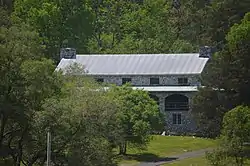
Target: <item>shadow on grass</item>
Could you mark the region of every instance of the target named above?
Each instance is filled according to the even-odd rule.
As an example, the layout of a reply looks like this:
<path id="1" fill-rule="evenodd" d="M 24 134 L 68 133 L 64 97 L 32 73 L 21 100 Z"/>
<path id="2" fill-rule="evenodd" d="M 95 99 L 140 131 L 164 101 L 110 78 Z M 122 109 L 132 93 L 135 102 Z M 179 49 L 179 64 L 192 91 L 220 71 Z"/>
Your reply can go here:
<path id="1" fill-rule="evenodd" d="M 178 159 L 179 158 L 172 158 L 164 157 L 160 157 L 154 154 L 150 153 L 142 153 L 138 154 L 128 154 L 122 157 L 126 160 L 135 160 L 139 162 L 155 162 L 170 161 Z"/>

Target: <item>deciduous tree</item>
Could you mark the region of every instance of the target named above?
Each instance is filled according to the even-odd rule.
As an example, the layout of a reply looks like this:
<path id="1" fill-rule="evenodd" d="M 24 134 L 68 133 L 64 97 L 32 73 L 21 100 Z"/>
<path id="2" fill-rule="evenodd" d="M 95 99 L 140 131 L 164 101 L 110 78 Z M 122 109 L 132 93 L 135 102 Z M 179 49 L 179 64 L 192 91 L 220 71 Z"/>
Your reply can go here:
<path id="1" fill-rule="evenodd" d="M 44 163 L 46 144 L 46 131 L 50 130 L 52 134 L 52 161 L 54 164 L 79 165 L 113 165 L 114 161 L 113 146 L 112 148 L 110 139 L 111 137 L 115 138 L 119 129 L 117 123 L 117 106 L 108 96 L 104 90 L 92 81 L 87 78 L 81 78 L 81 85 L 74 80 L 67 79 L 61 94 L 48 99 L 44 103 L 41 111 L 36 112 L 34 120 L 32 122 L 33 126 L 32 131 L 32 141 L 27 148 L 27 152 L 25 158 L 27 163 L 40 164 Z"/>
<path id="2" fill-rule="evenodd" d="M 150 140 L 150 136 L 153 131 L 161 131 L 163 126 L 163 121 L 164 116 L 160 112 L 158 108 L 157 103 L 152 99 L 151 99 L 146 91 L 138 90 L 134 90 L 127 85 L 120 87 L 113 87 L 111 91 L 115 96 L 116 102 L 120 104 L 119 111 L 119 121 L 122 128 L 121 135 L 121 139 L 118 144 L 119 144 L 120 154 L 126 154 L 127 145 L 135 146 L 141 148 L 145 147 Z"/>
<path id="3" fill-rule="evenodd" d="M 245 106 L 239 106 L 226 113 L 223 119 L 223 127 L 222 132 L 220 137 L 220 141 L 219 148 L 212 153 L 207 156 L 212 165 L 227 165 L 225 164 L 232 165 L 243 166 L 244 164 L 244 160 L 248 153 L 249 153 L 249 149 L 247 152 L 246 143 L 250 143 L 250 108 Z"/>
<path id="4" fill-rule="evenodd" d="M 33 31 L 31 27 L 25 24 L 13 24 L 0 28 L 0 60 L 1 64 L 0 73 L 1 78 L 0 83 L 1 94 L 0 95 L 0 127 L 0 143 L 1 159 L 8 159 L 12 158 L 13 165 L 19 165 L 24 160 L 22 158 L 30 136 L 31 121 L 35 112 L 40 110 L 44 99 L 56 93 L 58 89 L 56 85 L 60 86 L 57 81 L 56 75 L 54 73 L 54 66 L 52 61 L 43 58 L 42 52 L 42 48 L 40 44 L 40 39 L 37 33 Z"/>
<path id="5" fill-rule="evenodd" d="M 59 51 L 61 47 L 72 47 L 76 48 L 79 52 L 84 53 L 86 52 L 86 42 L 89 37 L 92 33 L 92 18 L 91 9 L 88 4 L 87 0 L 74 1 L 70 0 L 58 1 L 35 0 L 21 1 L 23 0 L 15 0 L 15 6 L 13 15 L 22 21 L 27 23 L 31 25 L 39 34 L 42 38 L 42 42 L 46 47 L 46 53 L 47 57 L 52 58 L 57 61 L 59 60 Z"/>
<path id="6" fill-rule="evenodd" d="M 197 100 L 194 105 L 194 113 L 205 115 L 200 120 L 205 123 L 202 124 L 208 124 L 206 121 L 219 118 L 218 119 L 220 123 L 214 124 L 211 126 L 217 126 L 216 131 L 220 131 L 222 119 L 224 113 L 241 104 L 249 105 L 250 103 L 249 97 L 250 93 L 249 89 L 250 83 L 249 76 L 250 64 L 249 54 L 250 52 L 250 21 L 249 12 L 239 24 L 235 24 L 231 29 L 226 38 L 227 44 L 225 48 L 221 51 L 214 55 L 208 65 L 203 75 L 203 81 L 204 85 L 207 90 L 199 92 L 195 100 Z"/>

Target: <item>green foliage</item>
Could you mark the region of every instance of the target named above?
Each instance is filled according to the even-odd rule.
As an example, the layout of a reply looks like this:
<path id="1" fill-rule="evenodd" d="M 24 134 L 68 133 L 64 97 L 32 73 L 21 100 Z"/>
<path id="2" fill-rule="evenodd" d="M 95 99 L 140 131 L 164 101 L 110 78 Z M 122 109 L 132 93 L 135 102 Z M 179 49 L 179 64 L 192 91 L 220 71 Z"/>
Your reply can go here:
<path id="1" fill-rule="evenodd" d="M 215 166 L 231 166 L 231 165 L 233 166 L 234 164 L 234 163 L 231 158 L 227 156 L 225 151 L 222 149 L 217 149 L 211 152 L 206 154 L 206 158 L 210 164 L 210 165 Z"/>
<path id="2" fill-rule="evenodd" d="M 244 165 L 244 161 L 246 157 L 249 152 L 249 149 L 247 152 L 247 147 L 245 143 L 249 143 L 250 141 L 250 108 L 245 106 L 239 106 L 226 113 L 223 119 L 223 127 L 220 138 L 220 143 L 218 149 L 217 149 L 213 152 L 207 155 L 208 160 L 210 161 L 212 165 L 216 166 L 227 165 L 236 165 L 240 166 Z"/>
<path id="3" fill-rule="evenodd" d="M 250 4 L 248 0 L 213 0 L 210 7 L 209 5 L 204 11 L 206 15 L 201 24 L 204 26 L 206 26 L 204 30 L 203 36 L 207 41 L 209 45 L 213 45 L 215 47 L 220 50 L 223 49 L 226 44 L 226 42 L 225 38 L 231 27 L 236 23 L 240 23 L 241 20 L 248 11 L 249 13 Z"/>
<path id="4" fill-rule="evenodd" d="M 228 34 L 226 39 L 227 39 L 229 45 L 230 51 L 234 51 L 235 50 L 244 47 L 242 48 L 247 48 L 249 46 L 250 32 L 250 12 L 246 14 L 244 18 L 241 22 L 241 24 L 236 24 L 233 26 Z"/>
<path id="5" fill-rule="evenodd" d="M 87 73 L 82 66 L 74 65 L 69 68 L 65 76 L 61 77 L 61 72 L 54 72 L 55 67 L 52 61 L 44 58 L 43 53 L 54 60 L 59 61 L 58 51 L 62 47 L 75 47 L 79 53 L 178 53 L 197 51 L 197 46 L 204 45 L 211 45 L 221 50 L 214 55 L 208 65 L 202 80 L 206 88 L 202 89 L 195 98 L 193 110 L 201 127 L 202 135 L 213 137 L 217 136 L 220 130 L 224 113 L 238 105 L 249 105 L 250 63 L 249 55 L 250 27 L 249 2 L 245 0 L 215 0 L 210 3 L 206 1 L 182 0 L 179 7 L 173 7 L 172 2 L 163 0 L 128 1 L 120 0 L 104 0 L 100 1 L 82 0 L 77 1 L 69 0 L 60 1 L 56 0 L 16 0 L 13 8 L 13 1 L 0 0 L 0 16 L 0 60 L 1 64 L 0 73 L 1 78 L 0 83 L 0 144 L 1 164 L 20 165 L 21 162 L 31 165 L 37 164 L 42 165 L 45 161 L 45 151 L 46 131 L 50 128 L 53 138 L 53 144 L 52 159 L 54 164 L 83 165 L 113 165 L 113 148 L 119 144 L 121 153 L 126 153 L 127 143 L 137 147 L 144 147 L 149 140 L 152 131 L 161 129 L 163 116 L 159 113 L 156 103 L 143 91 L 134 91 L 128 87 L 111 87 L 111 91 L 106 91 L 86 76 L 80 78 L 76 75 Z M 247 117 L 248 108 L 240 107 L 236 111 L 225 116 L 222 141 L 227 142 L 230 149 L 223 148 L 213 159 L 223 163 L 235 160 L 230 156 L 237 155 L 232 150 L 240 154 L 243 137 L 249 139 L 243 132 L 248 122 L 239 120 Z M 238 126 L 241 130 L 237 132 L 234 126 Z"/>
<path id="6" fill-rule="evenodd" d="M 43 110 L 36 113 L 33 123 L 34 127 L 32 135 L 33 136 L 33 144 L 30 144 L 29 158 L 35 158 L 40 150 L 45 149 L 46 135 L 44 131 L 50 130 L 52 134 L 52 154 L 53 158 L 52 159 L 53 163 L 63 163 L 69 165 L 113 165 L 112 156 L 113 158 L 112 148 L 108 138 L 113 136 L 117 133 L 116 120 L 116 105 L 109 98 L 104 91 L 92 91 L 98 86 L 83 78 L 84 83 L 84 87 L 77 87 L 75 84 L 68 80 L 62 94 L 48 99 L 43 105 Z M 39 158 L 38 162 L 42 163 L 43 158 Z"/>
<path id="7" fill-rule="evenodd" d="M 119 117 L 119 121 L 122 128 L 121 139 L 119 142 L 120 152 L 121 154 L 125 154 L 126 152 L 127 143 L 131 144 L 130 145 L 142 148 L 149 142 L 152 131 L 162 130 L 163 124 L 162 118 L 165 118 L 161 114 L 155 101 L 149 97 L 148 93 L 144 91 L 140 90 L 134 90 L 127 85 L 120 87 L 113 87 L 110 92 L 113 93 L 115 99 L 120 106 Z"/>
<path id="8" fill-rule="evenodd" d="M 191 43 L 188 42 L 184 40 L 176 40 L 171 47 L 171 53 L 189 53 L 193 51 L 194 49 L 194 48 Z"/>
<path id="9" fill-rule="evenodd" d="M 2 95 L 1 96 L 1 120 L 0 143 L 2 157 L 1 161 L 5 162 L 9 161 L 19 165 L 21 162 L 29 165 L 43 165 L 45 161 L 46 151 L 46 133 L 49 129 L 52 134 L 52 163 L 57 164 L 80 165 L 114 165 L 114 159 L 113 148 L 117 145 L 127 141 L 137 145 L 144 145 L 148 142 L 150 132 L 158 126 L 159 118 L 159 114 L 156 103 L 150 98 L 146 92 L 138 92 L 131 89 L 117 90 L 106 92 L 87 77 L 79 77 L 79 74 L 85 74 L 84 66 L 79 66 L 75 64 L 68 69 L 66 74 L 63 78 L 60 72 L 55 72 L 55 67 L 52 61 L 43 58 L 42 51 L 38 34 L 30 30 L 30 27 L 24 24 L 16 25 L 18 21 L 12 26 L 8 27 L 1 27 L 0 35 L 1 39 L 1 56 L 0 60 L 2 65 L 0 73 L 3 79 L 0 82 Z M 128 92 L 127 98 L 116 98 Z M 138 112 L 133 115 L 133 111 Z"/>
<path id="10" fill-rule="evenodd" d="M 21 23 L 22 24 L 14 24 L 3 27 L 0 28 L 0 58 L 1 66 L 0 73 L 1 77 L 0 84 L 1 93 L 0 98 L 0 126 L 1 124 L 0 133 L 0 142 L 1 160 L 13 163 L 13 165 L 19 165 L 23 160 L 23 156 L 27 147 L 32 139 L 30 138 L 32 125 L 31 122 L 33 120 L 35 112 L 41 110 L 42 102 L 47 98 L 56 94 L 59 90 L 58 86 L 60 86 L 60 80 L 54 72 L 54 66 L 51 60 L 43 59 L 42 50 L 39 35 L 30 29 L 33 29 L 29 26 Z"/>
<path id="11" fill-rule="evenodd" d="M 75 47 L 79 51 L 84 53 L 86 50 L 85 45 L 86 41 L 92 32 L 92 15 L 89 7 L 87 1 L 83 0 L 79 1 L 66 0 L 62 1 L 56 1 L 36 0 L 27 0 L 29 1 L 15 0 L 15 10 L 13 16 L 21 19 L 21 21 L 26 22 L 31 25 L 39 33 L 43 40 L 43 43 L 46 47 L 46 52 L 48 55 L 48 57 L 58 61 L 59 57 L 58 53 L 60 48 L 64 46 L 71 47 Z"/>
<path id="12" fill-rule="evenodd" d="M 46 131 L 52 132 L 52 162 L 55 164 L 80 165 L 115 165 L 113 150 L 117 145 L 123 145 L 128 142 L 134 145 L 141 146 L 146 145 L 149 139 L 152 130 L 159 128 L 160 118 L 160 114 L 156 103 L 143 91 L 135 91 L 127 87 L 117 87 L 107 92 L 101 87 L 86 76 L 78 76 L 83 68 L 75 64 L 70 68 L 64 77 L 60 76 L 61 72 L 54 72 L 55 68 L 52 61 L 43 58 L 35 57 L 27 57 L 21 54 L 23 57 L 16 58 L 13 64 L 16 67 L 9 70 L 8 81 L 12 79 L 13 84 L 7 84 L 11 90 L 3 93 L 1 100 L 1 151 L 6 154 L 2 157 L 2 161 L 12 161 L 16 164 L 24 163 L 30 165 L 43 165 L 45 161 L 46 151 Z M 11 54 L 1 59 L 4 61 L 2 69 L 6 69 L 9 63 L 8 59 L 16 54 Z M 6 86 L 6 82 L 2 82 L 2 90 Z M 6 138 L 6 132 L 8 133 Z"/>
<path id="13" fill-rule="evenodd" d="M 249 14 L 247 14 L 241 22 L 241 24 L 235 24 L 231 29 L 226 38 L 227 44 L 224 49 L 216 54 L 209 63 L 206 70 L 203 74 L 203 82 L 206 87 L 204 91 L 200 91 L 194 100 L 194 113 L 203 116 L 198 117 L 198 121 L 202 122 L 205 128 L 209 129 L 210 131 L 214 131 L 212 135 L 214 136 L 218 135 L 218 131 L 220 131 L 222 122 L 222 118 L 227 111 L 237 106 L 242 104 L 249 105 L 250 103 L 249 98 L 250 92 L 249 88 L 250 84 L 249 76 L 250 62 L 249 55 L 250 51 L 249 47 L 250 35 L 250 27 Z M 203 134 L 208 133 L 208 130 L 203 130 Z M 210 129 L 214 128 L 216 130 L 211 130 Z"/>
<path id="14" fill-rule="evenodd" d="M 214 89 L 210 88 L 200 88 L 198 93 L 194 96 L 192 107 L 195 118 L 199 129 L 198 133 L 203 136 L 213 138 L 219 135 L 220 131 L 220 127 L 222 123 L 223 114 L 227 111 L 227 107 L 228 107 L 225 103 L 227 99 L 225 98 L 224 94 L 220 94 L 224 92 L 215 91 Z"/>
<path id="15" fill-rule="evenodd" d="M 91 39 L 88 44 L 89 52 L 98 53 L 124 53 L 128 54 L 133 53 L 163 53 L 176 52 L 171 50 L 176 48 L 177 43 L 172 47 L 173 43 L 178 39 L 177 29 L 172 25 L 171 26 L 172 20 L 170 13 L 171 9 L 170 4 L 169 4 L 162 0 L 150 1 L 152 0 L 148 0 L 140 4 L 130 2 L 116 1 L 116 3 L 110 4 L 112 1 L 106 1 L 97 7 L 98 16 L 96 24 L 98 23 L 97 29 L 96 31 L 95 38 Z M 183 42 L 178 42 L 178 44 L 183 46 L 182 50 L 189 52 L 194 50 L 189 45 L 187 41 Z M 121 9 L 118 11 L 114 11 L 112 7 Z M 109 15 L 104 14 L 109 10 Z M 110 20 L 114 21 L 112 24 Z M 111 5 L 111 9 L 109 5 Z"/>
<path id="16" fill-rule="evenodd" d="M 239 106 L 226 113 L 223 119 L 223 123 L 222 138 L 227 144 L 227 146 L 229 146 L 233 148 L 233 153 L 240 155 L 241 155 L 240 152 L 244 149 L 238 149 L 237 151 L 237 148 L 243 148 L 244 143 L 250 141 L 250 109 L 249 107 Z"/>
<path id="17" fill-rule="evenodd" d="M 0 13 L 1 17 L 0 22 L 0 27 L 4 27 L 5 25 L 5 27 L 10 25 L 10 20 L 9 16 L 10 18 L 8 11 L 7 11 L 2 7 L 0 7 Z"/>
<path id="18" fill-rule="evenodd" d="M 227 40 L 229 43 L 229 48 L 233 49 L 231 50 L 237 49 L 242 43 L 243 45 L 244 40 L 248 40 L 250 38 L 249 35 L 249 28 L 250 30 L 249 26 L 250 26 L 249 24 L 250 20 L 248 19 L 247 19 L 250 14 L 249 12 L 249 14 L 244 17 L 246 18 L 242 21 L 242 25 L 235 24 L 231 29 L 230 33 L 227 36 Z"/>
<path id="19" fill-rule="evenodd" d="M 21 75 L 24 79 L 25 91 L 24 97 L 25 96 L 29 106 L 40 107 L 39 104 L 40 103 L 45 99 L 49 97 L 54 92 L 59 94 L 62 82 L 59 78 L 61 78 L 56 74 L 58 73 L 54 73 L 55 65 L 54 67 L 52 60 L 43 59 L 41 60 L 34 61 L 30 60 L 26 61 L 21 65 Z"/>
<path id="20" fill-rule="evenodd" d="M 231 0 L 224 0 L 223 2 L 215 1 L 210 4 L 206 1 L 182 1 L 181 6 L 177 9 L 172 7 L 172 2 L 160 0 L 151 1 L 147 0 L 140 3 L 135 3 L 134 1 L 112 0 L 96 1 L 82 0 L 78 2 L 69 0 L 61 2 L 57 1 L 24 1 L 18 0 L 15 2 L 14 15 L 20 17 L 22 21 L 28 22 L 36 29 L 43 38 L 43 42 L 46 46 L 46 50 L 49 56 L 58 61 L 58 51 L 60 47 L 65 46 L 75 47 L 79 52 L 84 53 L 87 51 L 93 53 L 161 53 L 178 52 L 182 51 L 187 52 L 193 52 L 197 50 L 197 46 L 206 44 L 220 46 L 224 45 L 225 41 L 225 36 L 229 29 L 234 23 L 238 23 L 245 13 L 248 11 L 249 3 L 242 1 L 236 3 Z M 223 17 L 215 17 L 220 14 Z M 234 12 L 242 11 L 239 14 Z M 227 21 L 228 16 L 231 18 Z"/>
<path id="21" fill-rule="evenodd" d="M 182 1 L 178 9 L 173 7 L 172 1 L 156 0 L 149 0 L 137 2 L 133 1 L 113 0 L 92 1 L 88 0 L 73 1 L 71 0 L 62 1 L 28 0 L 29 1 L 16 0 L 14 9 L 13 18 L 19 17 L 22 21 L 26 22 L 32 25 L 37 32 L 42 36 L 46 49 L 46 53 L 55 60 L 59 60 L 58 54 L 60 47 L 67 46 L 76 48 L 78 52 L 85 53 L 87 52 L 94 53 L 155 53 L 192 52 L 197 51 L 198 46 L 205 45 L 215 46 L 217 48 L 223 48 L 226 42 L 225 37 L 232 25 L 239 22 L 248 11 L 250 3 L 246 0 L 242 1 L 225 0 L 221 1 L 216 0 L 211 2 L 205 1 L 186 0 Z"/>
<path id="22" fill-rule="evenodd" d="M 0 0 L 0 8 L 6 8 L 7 11 L 11 11 L 13 8 L 14 4 L 14 0 Z"/>

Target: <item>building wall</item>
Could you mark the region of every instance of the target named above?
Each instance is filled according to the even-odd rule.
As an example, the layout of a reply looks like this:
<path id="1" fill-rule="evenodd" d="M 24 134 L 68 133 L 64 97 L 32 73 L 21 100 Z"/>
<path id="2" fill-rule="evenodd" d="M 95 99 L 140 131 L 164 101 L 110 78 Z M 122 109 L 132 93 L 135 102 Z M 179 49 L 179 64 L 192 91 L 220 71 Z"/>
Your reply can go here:
<path id="1" fill-rule="evenodd" d="M 163 92 L 151 92 L 151 94 L 157 96 L 159 99 L 159 105 L 160 111 L 164 114 L 165 118 L 165 128 L 167 133 L 175 133 L 179 134 L 188 133 L 195 133 L 196 131 L 196 127 L 194 119 L 192 116 L 192 111 L 191 107 L 188 111 L 166 111 L 165 108 L 165 98 L 171 95 L 176 94 L 180 94 L 185 96 L 188 97 L 189 101 L 189 105 L 191 106 L 192 102 L 192 97 L 194 96 L 195 92 L 181 92 L 177 93 Z M 181 114 L 182 120 L 182 124 L 173 124 L 173 119 L 172 114 Z"/>
<path id="2" fill-rule="evenodd" d="M 198 85 L 200 85 L 199 76 L 197 75 L 165 75 L 155 76 L 145 75 L 131 76 L 127 75 L 129 76 L 94 76 L 94 78 L 103 78 L 105 83 L 115 84 L 118 85 L 122 85 L 122 78 L 131 78 L 131 84 L 135 86 L 149 86 L 150 84 L 150 78 L 159 78 L 159 85 L 165 86 L 168 85 L 178 85 L 178 78 L 183 77 L 189 78 L 188 79 L 189 85 L 193 86 Z"/>
<path id="3" fill-rule="evenodd" d="M 191 105 L 192 98 L 195 93 L 196 92 L 180 92 L 176 93 L 166 92 L 149 92 L 153 95 L 157 96 L 159 99 L 159 107 L 162 113 L 164 113 L 165 117 L 165 128 L 168 133 L 175 133 L 179 134 L 188 133 L 194 133 L 196 130 L 196 126 L 194 120 L 192 116 L 192 112 L 191 108 L 187 111 L 166 111 L 165 108 L 165 98 L 173 94 L 180 94 L 185 96 L 188 97 L 189 101 L 189 105 Z M 150 85 L 150 78 L 154 78 L 158 77 L 159 79 L 159 85 L 163 86 L 174 86 L 178 85 L 178 78 L 183 77 L 184 77 L 188 78 L 188 82 L 190 86 L 199 86 L 200 84 L 199 80 L 199 76 L 195 75 L 166 75 L 164 76 L 93 76 L 96 78 L 103 78 L 105 83 L 120 85 L 122 85 L 122 78 L 131 78 L 131 84 L 135 86 L 154 86 L 154 85 Z M 173 124 L 173 117 L 172 117 L 174 113 L 179 114 L 181 114 L 182 120 L 182 124 Z"/>

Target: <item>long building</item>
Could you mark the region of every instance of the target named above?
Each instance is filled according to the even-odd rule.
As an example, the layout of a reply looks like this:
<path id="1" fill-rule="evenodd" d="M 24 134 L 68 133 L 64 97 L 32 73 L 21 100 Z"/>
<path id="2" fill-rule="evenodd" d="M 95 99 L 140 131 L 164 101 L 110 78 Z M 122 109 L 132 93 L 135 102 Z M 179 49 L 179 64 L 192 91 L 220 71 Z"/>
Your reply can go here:
<path id="1" fill-rule="evenodd" d="M 98 54 L 100 55 L 92 54 L 86 55 L 76 54 L 76 49 L 69 48 L 61 49 L 61 60 L 57 67 L 57 70 L 63 69 L 75 63 L 84 66 L 84 73 L 91 76 L 99 82 L 120 85 L 130 82 L 134 89 L 142 89 L 149 92 L 150 96 L 158 103 L 160 111 L 164 112 L 166 116 L 165 124 L 167 132 L 182 133 L 192 133 L 196 131 L 196 127 L 191 108 L 192 98 L 197 91 L 200 85 L 201 87 L 200 76 L 211 55 L 211 49 L 208 47 L 201 47 L 199 53 L 167 54 Z"/>

